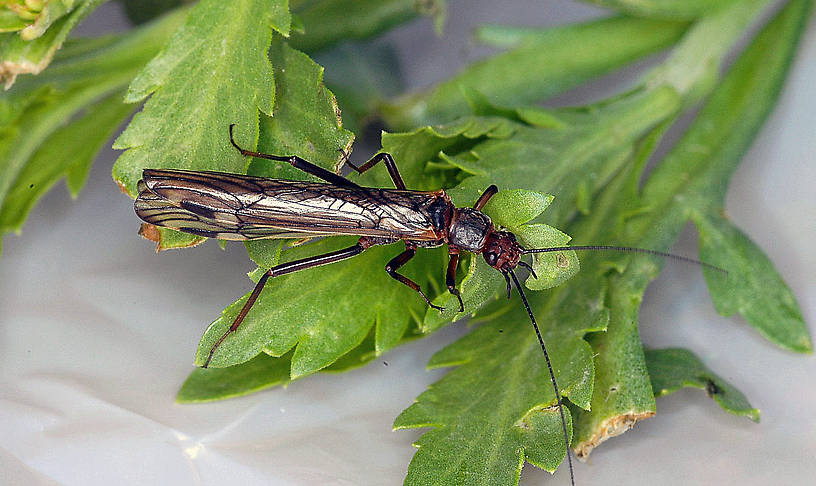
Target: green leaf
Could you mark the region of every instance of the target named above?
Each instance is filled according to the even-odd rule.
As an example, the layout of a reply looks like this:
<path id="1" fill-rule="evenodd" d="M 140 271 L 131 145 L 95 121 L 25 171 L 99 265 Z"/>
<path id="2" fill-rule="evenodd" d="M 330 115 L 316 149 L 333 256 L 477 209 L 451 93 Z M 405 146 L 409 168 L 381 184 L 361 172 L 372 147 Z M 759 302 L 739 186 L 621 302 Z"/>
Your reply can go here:
<path id="1" fill-rule="evenodd" d="M 70 193 L 75 197 L 82 188 L 95 155 L 110 138 L 125 118 L 133 111 L 133 107 L 121 102 L 122 92 L 117 92 L 90 108 L 82 117 L 63 127 L 57 129 L 43 142 L 27 162 L 17 177 L 0 209 L 0 231 L 20 230 L 29 212 L 40 198 L 55 184 L 65 176 Z"/>
<path id="2" fill-rule="evenodd" d="M 499 192 L 493 196 L 484 208 L 485 212 L 490 214 L 493 220 L 509 228 L 516 228 L 538 217 L 550 205 L 554 198 L 552 195 L 540 192 L 514 189 Z"/>
<path id="3" fill-rule="evenodd" d="M 297 345 L 292 361 L 291 375 L 293 379 L 315 372 L 333 363 L 361 343 L 373 325 L 377 326 L 378 354 L 395 345 L 404 333 L 413 316 L 424 314 L 425 303 L 410 289 L 393 281 L 383 269 L 384 264 L 402 250 L 390 246 L 379 246 L 371 248 L 352 259 L 271 279 L 239 329 L 224 342 L 215 354 L 210 365 L 214 367 L 230 366 L 249 360 L 262 351 L 279 357 Z M 196 359 L 197 364 L 203 364 L 213 344 L 229 327 L 247 296 L 225 309 L 223 315 L 210 326 L 201 341 Z M 287 261 L 328 252 L 354 245 L 357 239 L 337 237 L 297 247 L 284 252 Z M 436 268 L 443 269 L 438 250 L 405 267 L 404 274 L 418 282 L 428 282 L 427 263 L 435 253 Z"/>
<path id="4" fill-rule="evenodd" d="M 446 122 L 472 112 L 463 89 L 479 91 L 497 105 L 518 106 L 540 101 L 650 54 L 671 44 L 683 33 L 687 24 L 621 17 L 548 29 L 535 36 L 528 36 L 523 43 L 508 51 L 472 64 L 456 76 L 435 86 L 428 91 L 403 97 L 381 107 L 382 115 L 389 126 L 401 129 L 422 125 Z"/>
<path id="5" fill-rule="evenodd" d="M 701 232 L 701 251 L 705 251 L 705 257 L 734 274 L 727 282 L 731 290 L 725 291 L 722 277 L 707 271 L 705 275 L 719 311 L 730 314 L 738 309 L 745 312 L 744 317 L 772 341 L 783 347 L 801 352 L 810 352 L 811 346 L 806 327 L 793 298 L 765 256 L 722 216 L 727 181 L 775 102 L 797 44 L 809 4 L 794 0 L 760 33 L 736 63 L 700 113 L 697 121 L 687 132 L 679 144 L 650 177 L 643 189 L 644 204 L 654 210 L 672 205 L 677 193 L 682 193 L 684 205 L 671 210 L 665 219 L 693 219 Z M 638 232 L 654 231 L 655 220 L 649 216 L 633 220 Z M 766 302 L 768 306 L 761 310 L 746 302 Z M 768 298 L 772 295 L 780 299 L 771 304 Z"/>
<path id="6" fill-rule="evenodd" d="M 36 21 L 22 30 L 20 35 L 9 32 L 0 35 L 0 81 L 5 82 L 5 88 L 9 89 L 15 82 L 17 75 L 29 73 L 38 74 L 50 63 L 56 51 L 60 48 L 72 29 L 104 0 L 94 0 L 78 1 L 76 6 L 70 7 L 74 2 L 59 0 L 51 0 Z"/>
<path id="7" fill-rule="evenodd" d="M 395 47 L 391 44 L 364 42 L 346 42 L 336 48 L 315 56 L 315 61 L 326 69 L 325 83 L 337 97 L 343 116 L 343 123 L 350 131 L 361 132 L 380 101 L 389 96 L 395 96 L 403 90 L 403 83 L 399 60 Z"/>
<path id="8" fill-rule="evenodd" d="M 791 2 L 757 37 L 738 60 L 680 141 L 650 176 L 643 189 L 640 203 L 645 211 L 629 212 L 630 218 L 620 230 L 620 241 L 639 247 L 667 250 L 689 218 L 720 208 L 727 181 L 774 102 L 797 43 L 809 4 L 805 2 Z M 659 266 L 652 258 L 635 258 L 620 256 L 627 265 L 618 267 L 623 273 L 611 279 L 611 318 L 607 334 L 593 337 L 598 375 L 590 412 L 580 412 L 576 420 L 579 454 L 586 456 L 598 443 L 632 425 L 632 404 L 642 404 L 638 414 L 646 416 L 653 410 L 646 372 L 636 328 L 637 307 L 647 284 L 657 273 Z M 739 294 L 752 293 L 755 299 L 761 298 L 749 284 L 732 281 L 732 292 Z M 624 377 L 631 394 L 621 399 L 619 385 Z M 790 330 L 801 332 L 802 326 L 789 319 Z M 568 229 L 574 235 L 585 235 L 579 225 Z M 609 398 L 613 389 L 619 404 Z M 617 428 L 610 430 L 610 424 L 620 424 Z M 608 203 L 598 203 L 597 207 L 605 207 Z M 599 217 L 610 218 L 602 212 Z"/>
<path id="9" fill-rule="evenodd" d="M 278 97 L 273 116 L 262 116 L 260 122 L 260 138 L 257 149 L 264 153 L 295 155 L 323 167 L 333 169 L 345 160 L 342 152 L 350 150 L 355 135 L 343 128 L 336 100 L 331 92 L 322 83 L 323 69 L 306 55 L 289 47 L 285 42 L 274 42 L 270 50 L 273 67 L 278 74 L 276 80 Z M 311 176 L 284 163 L 255 158 L 249 165 L 248 173 L 260 176 L 300 180 L 317 180 Z"/>
<path id="10" fill-rule="evenodd" d="M 576 418 L 576 442 L 573 446 L 579 458 L 585 458 L 603 441 L 627 431 L 638 421 L 653 416 L 656 408 L 646 368 L 645 359 L 637 327 L 638 321 L 638 310 L 647 279 L 630 279 L 620 277 L 611 279 L 609 283 L 610 293 L 608 297 L 609 321 L 606 333 L 597 333 L 588 339 L 595 353 L 596 380 L 591 403 L 591 411 L 580 411 Z"/>
<path id="11" fill-rule="evenodd" d="M 516 484 L 524 459 L 551 472 L 560 463 L 566 453 L 558 410 L 554 408 L 555 398 L 549 374 L 523 308 L 517 301 L 511 311 L 472 332 L 436 354 L 429 363 L 429 367 L 458 366 L 417 398 L 417 402 L 403 412 L 395 421 L 394 428 L 435 427 L 414 443 L 419 449 L 410 465 L 406 484 Z M 560 334 L 559 346 L 549 348 L 558 383 L 569 384 L 561 392 L 575 402 L 586 404 L 592 385 L 591 350 L 576 334 L 567 340 Z M 542 329 L 548 342 L 558 335 L 552 325 Z M 569 409 L 564 410 L 569 421 Z"/>
<path id="12" fill-rule="evenodd" d="M 524 284 L 531 290 L 543 290 L 558 286 L 575 275 L 580 269 L 578 258 L 574 251 L 557 252 L 539 253 L 533 255 L 533 261 L 532 265 L 535 276 L 531 275 Z M 548 225 L 540 224 L 533 224 L 524 226 L 514 231 L 523 242 L 526 248 L 546 248 L 566 246 L 571 238 L 564 233 Z"/>
<path id="13" fill-rule="evenodd" d="M 116 176 L 133 196 L 144 162 L 149 161 L 151 167 L 165 167 L 194 168 L 201 165 L 218 165 L 236 172 L 244 172 L 241 156 L 230 147 L 226 135 L 214 145 L 209 137 L 200 136 L 202 132 L 223 133 L 232 121 L 252 135 L 258 110 L 272 113 L 274 86 L 271 67 L 266 55 L 271 39 L 272 18 L 269 8 L 251 0 L 245 0 L 241 5 L 206 0 L 191 11 L 184 26 L 175 33 L 162 53 L 151 61 L 131 83 L 126 99 L 129 103 L 139 101 L 154 94 L 116 142 L 116 148 L 129 149 L 117 161 Z M 208 162 L 212 158 L 227 159 L 219 162 Z M 255 32 L 253 36 L 243 36 L 247 31 Z M 232 157 L 218 157 L 222 152 Z"/>
<path id="14" fill-rule="evenodd" d="M 774 2 L 770 0 L 756 1 L 722 1 L 713 3 L 729 4 L 694 23 L 672 53 L 668 60 L 652 71 L 646 78 L 646 84 L 651 87 L 669 85 L 682 94 L 690 93 L 686 98 L 686 106 L 691 105 L 710 92 L 718 81 L 720 66 L 724 57 L 743 35 L 747 27 L 753 23 L 761 12 Z"/>
<path id="15" fill-rule="evenodd" d="M 145 168 L 209 169 L 235 173 L 245 173 L 245 163 L 242 156 L 230 145 L 227 130 L 230 124 L 237 124 L 243 140 L 253 140 L 247 144 L 251 149 L 255 144 L 259 111 L 272 114 L 275 86 L 267 51 L 272 41 L 272 28 L 288 34 L 289 16 L 281 0 L 271 3 L 258 0 L 243 0 L 236 2 L 204 0 L 192 9 L 184 25 L 173 35 L 165 49 L 138 74 L 129 87 L 125 101 L 136 102 L 150 96 L 142 111 L 136 115 L 114 144 L 114 148 L 127 149 L 116 161 L 113 172 L 115 180 L 134 198 L 136 194 L 136 184 Z M 199 243 L 201 238 L 190 235 L 174 235 L 172 243 L 161 238 L 159 249 Z"/>
<path id="16" fill-rule="evenodd" d="M 98 137 L 104 136 L 117 126 L 119 117 L 133 108 L 114 108 L 118 102 L 106 101 L 106 107 L 100 109 L 100 119 L 94 123 L 94 116 L 79 117 L 83 110 L 91 109 L 95 103 L 121 92 L 138 69 L 157 52 L 172 30 L 183 18 L 183 11 L 126 34 L 101 40 L 80 40 L 68 43 L 66 49 L 58 53 L 50 69 L 42 75 L 21 80 L 14 89 L 0 94 L 0 212 L 5 213 L 3 230 L 18 229 L 22 225 L 25 214 L 46 187 L 62 174 L 68 175 L 69 189 L 74 193 L 79 190 L 87 172 L 88 151 L 94 152 L 104 140 Z M 44 150 L 39 147 L 51 137 L 65 137 L 64 131 L 74 131 L 70 124 L 72 119 L 86 128 L 73 132 L 84 134 L 70 143 L 79 143 L 73 160 L 71 151 L 55 150 L 61 141 Z M 62 168 L 48 161 L 50 150 L 61 160 Z M 96 134 L 85 139 L 87 133 Z M 30 191 L 32 182 L 36 191 Z M 35 179 L 26 183 L 24 179 Z"/>
<path id="17" fill-rule="evenodd" d="M 738 313 L 767 339 L 788 350 L 804 353 L 813 353 L 813 348 L 806 323 L 793 295 L 777 272 L 768 258 L 749 238 L 720 214 L 710 213 L 694 219 L 700 234 L 700 257 L 705 261 L 728 270 L 727 277 L 716 271 L 708 269 L 704 270 L 714 304 L 720 314 L 728 316 Z"/>
<path id="18" fill-rule="evenodd" d="M 444 15 L 444 2 L 436 0 L 425 2 L 417 2 L 413 0 L 359 0 L 355 2 L 351 13 L 349 3 L 343 0 L 326 0 L 315 2 L 293 0 L 291 4 L 292 10 L 300 19 L 304 26 L 304 32 L 294 32 L 291 41 L 292 47 L 309 52 L 313 52 L 348 40 L 363 39 L 374 36 L 399 24 L 407 22 L 420 14 Z M 349 21 L 350 13 L 353 17 L 353 21 Z"/>
<path id="19" fill-rule="evenodd" d="M 176 396 L 176 401 L 180 403 L 198 403 L 219 400 L 241 396 L 268 388 L 289 383 L 289 372 L 291 364 L 292 352 L 280 357 L 272 357 L 262 353 L 246 362 L 235 366 L 223 368 L 196 368 L 187 378 Z"/>
<path id="20" fill-rule="evenodd" d="M 635 16 L 671 20 L 683 19 L 692 20 L 702 16 L 708 15 L 732 4 L 736 0 L 584 0 L 593 3 Z"/>
<path id="21" fill-rule="evenodd" d="M 293 350 L 280 357 L 275 357 L 262 353 L 246 362 L 225 368 L 195 368 L 180 389 L 175 399 L 180 403 L 193 403 L 222 400 L 252 393 L 265 389 L 281 385 L 285 386 L 293 380 L 290 375 Z M 370 332 L 368 336 L 355 348 L 321 371 L 331 373 L 342 373 L 365 365 L 378 356 L 375 347 L 375 332 Z M 414 337 L 407 334 L 407 339 Z"/>
<path id="22" fill-rule="evenodd" d="M 496 183 L 501 188 L 522 188 L 559 194 L 542 218 L 557 228 L 575 214 L 575 202 L 582 193 L 595 195 L 628 160 L 638 140 L 650 129 L 673 115 L 681 102 L 672 89 L 664 88 L 656 91 L 633 92 L 619 99 L 585 111 L 563 110 L 545 113 L 540 110 L 527 109 L 512 113 L 530 120 L 547 120 L 544 127 L 492 117 L 468 117 L 442 127 L 425 128 L 406 134 L 394 134 L 384 138 L 384 148 L 393 153 L 400 152 L 403 160 L 423 160 L 436 151 L 446 152 L 445 161 L 468 174 L 450 194 L 454 202 L 460 205 L 470 205 L 489 184 Z M 504 290 L 505 282 L 495 270 L 473 258 L 460 287 L 466 313 L 472 313 L 489 298 Z M 578 269 L 578 259 L 573 252 L 539 253 L 534 259 L 534 270 L 540 279 L 527 279 L 527 287 L 537 289 L 549 288 L 569 279 Z M 541 248 L 565 245 L 570 238 L 554 228 L 524 225 L 514 228 L 515 220 L 503 221 L 497 218 L 496 223 L 510 227 L 528 248 Z M 422 328 L 430 332 L 457 318 L 455 297 L 444 293 L 433 301 L 447 309 L 441 314 L 428 309 Z M 444 186 L 444 177 L 437 183 Z M 503 215 L 490 213 L 492 217 Z"/>
<path id="23" fill-rule="evenodd" d="M 138 25 L 149 21 L 186 3 L 190 3 L 194 0 L 120 0 L 123 9 L 129 20 L 133 23 Z"/>
<path id="24" fill-rule="evenodd" d="M 676 348 L 654 350 L 646 350 L 645 356 L 652 387 L 656 397 L 666 396 L 685 387 L 692 387 L 702 389 L 726 411 L 733 414 L 747 417 L 755 422 L 759 422 L 759 410 L 751 406 L 747 399 L 739 390 L 706 367 L 697 356 L 688 350 Z"/>

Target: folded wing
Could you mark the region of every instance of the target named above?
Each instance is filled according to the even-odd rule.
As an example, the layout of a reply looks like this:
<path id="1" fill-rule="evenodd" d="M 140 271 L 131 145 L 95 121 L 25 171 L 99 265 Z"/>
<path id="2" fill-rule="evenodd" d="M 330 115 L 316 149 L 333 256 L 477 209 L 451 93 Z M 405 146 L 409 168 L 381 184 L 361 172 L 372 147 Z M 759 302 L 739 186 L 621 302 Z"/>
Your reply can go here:
<path id="1" fill-rule="evenodd" d="M 377 199 L 385 189 L 344 188 L 322 183 L 269 179 L 225 173 L 146 169 L 138 186 L 139 193 L 134 205 L 137 215 L 148 223 L 206 237 L 231 240 L 249 240 L 269 238 L 304 238 L 339 234 L 393 238 L 429 239 L 430 223 L 422 212 L 408 210 L 412 198 L 422 199 L 424 193 L 405 191 L 405 195 L 388 193 L 388 197 L 403 200 L 408 204 L 402 206 L 384 205 Z"/>

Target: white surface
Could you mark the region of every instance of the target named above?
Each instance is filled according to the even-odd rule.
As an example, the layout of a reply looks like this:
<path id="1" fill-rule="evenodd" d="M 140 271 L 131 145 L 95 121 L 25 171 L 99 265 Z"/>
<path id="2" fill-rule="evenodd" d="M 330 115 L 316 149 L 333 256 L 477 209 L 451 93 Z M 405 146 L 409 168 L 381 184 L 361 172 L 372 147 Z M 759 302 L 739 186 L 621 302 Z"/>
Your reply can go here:
<path id="1" fill-rule="evenodd" d="M 244 274 L 251 266 L 238 244 L 223 253 L 213 242 L 192 250 L 154 254 L 151 244 L 135 236 L 138 225 L 130 200 L 120 194 L 108 175 L 115 152 L 106 150 L 95 164 L 88 187 L 74 203 L 61 186 L 46 197 L 33 212 L 20 237 L 5 237 L 0 271 L 0 484 L 400 484 L 421 431 L 390 432 L 393 418 L 443 372 L 424 372 L 429 356 L 462 333 L 461 324 L 393 351 L 365 368 L 343 375 L 316 375 L 282 388 L 218 403 L 194 406 L 174 404 L 174 393 L 191 369 L 192 357 L 202 331 L 223 307 L 251 287 Z M 642 337 L 651 347 L 684 346 L 696 352 L 710 367 L 740 388 L 763 413 L 760 425 L 725 413 L 695 389 L 658 400 L 658 417 L 638 424 L 634 430 L 605 444 L 593 454 L 589 465 L 576 465 L 577 484 L 809 484 L 816 476 L 815 359 L 784 352 L 764 341 L 739 318 L 723 319 L 714 312 L 698 268 L 668 264 L 661 278 L 649 289 L 641 314 Z M 809 323 L 816 317 L 816 251 L 816 199 L 813 187 L 816 180 L 816 97 L 816 27 L 813 20 L 780 101 L 733 181 L 727 204 L 729 214 L 771 257 L 796 295 Z M 521 4 L 499 19 L 491 19 L 492 2 L 459 2 L 452 2 L 451 38 L 435 39 L 427 20 L 401 29 L 391 35 L 411 65 L 410 83 L 423 84 L 444 77 L 467 43 L 462 37 L 478 20 L 554 24 L 592 12 L 590 8 L 565 2 Z M 555 477 L 526 465 L 522 484 L 568 484 L 565 467 Z M 688 231 L 675 251 L 694 255 L 695 236 Z"/>

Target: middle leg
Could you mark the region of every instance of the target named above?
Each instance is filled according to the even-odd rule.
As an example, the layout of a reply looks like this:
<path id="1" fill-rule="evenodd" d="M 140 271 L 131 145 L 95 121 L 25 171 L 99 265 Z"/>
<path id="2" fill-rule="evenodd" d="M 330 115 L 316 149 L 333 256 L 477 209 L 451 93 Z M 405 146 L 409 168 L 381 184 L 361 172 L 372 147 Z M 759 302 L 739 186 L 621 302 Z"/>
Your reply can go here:
<path id="1" fill-rule="evenodd" d="M 421 295 L 428 305 L 436 310 L 443 311 L 444 308 L 433 304 L 423 291 L 421 289 L 419 285 L 408 278 L 398 273 L 397 270 L 414 257 L 416 252 L 416 247 L 406 242 L 406 250 L 399 254 L 386 264 L 385 270 L 391 277 L 409 287 Z"/>

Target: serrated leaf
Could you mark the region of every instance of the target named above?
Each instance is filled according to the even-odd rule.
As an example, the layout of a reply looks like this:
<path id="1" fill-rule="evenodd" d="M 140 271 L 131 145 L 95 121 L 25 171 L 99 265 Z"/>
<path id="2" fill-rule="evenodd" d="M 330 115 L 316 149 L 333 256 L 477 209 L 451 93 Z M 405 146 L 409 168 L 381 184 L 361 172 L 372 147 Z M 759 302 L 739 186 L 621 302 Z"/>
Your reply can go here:
<path id="1" fill-rule="evenodd" d="M 272 41 L 272 28 L 278 28 L 288 33 L 288 12 L 281 8 L 281 0 L 271 3 L 258 0 L 243 0 L 236 2 L 204 0 L 192 9 L 185 23 L 173 36 L 164 50 L 147 65 L 131 83 L 125 99 L 130 102 L 139 101 L 152 94 L 141 112 L 136 115 L 114 144 L 114 148 L 127 149 L 116 161 L 113 172 L 115 180 L 134 198 L 136 194 L 136 184 L 145 168 L 209 169 L 235 173 L 245 173 L 245 160 L 229 143 L 227 131 L 230 124 L 238 124 L 243 140 L 253 140 L 247 144 L 252 149 L 257 136 L 258 112 L 272 114 L 275 86 L 267 51 Z M 159 248 L 179 247 L 202 240 L 194 235 L 173 235 L 173 242 L 158 242 Z"/>
<path id="2" fill-rule="evenodd" d="M 223 367 L 247 361 L 262 351 L 280 357 L 297 344 L 292 363 L 292 379 L 306 375 L 328 366 L 361 343 L 374 325 L 393 328 L 392 334 L 402 336 L 413 315 L 424 312 L 425 303 L 410 289 L 393 281 L 383 270 L 384 264 L 402 250 L 391 246 L 371 248 L 352 259 L 272 279 L 239 329 L 222 344 L 211 363 L 211 367 Z M 213 344 L 229 327 L 246 297 L 225 309 L 224 315 L 213 323 L 202 338 L 196 360 L 197 364 L 203 364 Z M 285 259 L 290 260 L 324 253 L 353 245 L 356 238 L 332 238 L 288 250 Z M 418 282 L 427 282 L 427 261 L 433 255 L 429 251 L 424 258 L 405 267 L 404 274 Z M 441 268 L 441 261 L 436 259 L 436 267 Z"/>
<path id="3" fill-rule="evenodd" d="M 269 50 L 274 70 L 278 73 L 276 81 L 278 96 L 273 116 L 262 116 L 260 122 L 260 139 L 257 148 L 264 153 L 295 155 L 326 168 L 333 169 L 345 160 L 343 153 L 350 150 L 355 135 L 344 129 L 335 97 L 323 84 L 323 68 L 302 53 L 289 47 L 286 43 L 276 41 Z M 260 176 L 299 180 L 318 180 L 312 176 L 287 164 L 263 159 L 255 159 L 249 164 L 248 173 Z"/>
<path id="4" fill-rule="evenodd" d="M 691 387 L 705 390 L 708 396 L 716 401 L 722 408 L 730 413 L 747 417 L 755 422 L 759 422 L 759 410 L 752 407 L 745 396 L 731 384 L 714 373 L 702 363 L 696 355 L 686 349 L 672 348 L 653 350 L 646 350 L 645 354 L 648 370 L 655 396 L 660 397 L 668 395 L 684 387 Z"/>
<path id="5" fill-rule="evenodd" d="M 558 411 L 552 407 L 555 399 L 550 377 L 526 315 L 519 302 L 511 311 L 472 332 L 436 354 L 429 363 L 431 367 L 458 366 L 417 398 L 417 402 L 402 413 L 395 421 L 394 428 L 435 427 L 414 444 L 419 448 L 409 468 L 406 484 L 513 484 L 517 482 L 524 459 L 552 471 L 566 454 Z M 561 392 L 573 401 L 586 406 L 592 387 L 591 353 L 587 344 L 576 335 L 567 339 L 551 325 L 543 329 L 547 342 L 559 341 L 559 346 L 549 348 L 558 383 L 568 384 Z"/>
<path id="6" fill-rule="evenodd" d="M 628 160 L 638 140 L 653 127 L 673 116 L 680 102 L 674 90 L 665 88 L 653 91 L 635 92 L 614 101 L 584 112 L 569 110 L 548 113 L 547 120 L 555 116 L 559 123 L 548 122 L 541 126 L 495 117 L 466 117 L 443 127 L 421 129 L 411 133 L 388 135 L 389 146 L 398 150 L 410 146 L 422 148 L 402 151 L 406 160 L 422 160 L 438 150 L 446 150 L 448 163 L 471 175 L 450 192 L 453 201 L 460 205 L 470 205 L 489 184 L 496 183 L 501 188 L 521 188 L 559 194 L 541 217 L 556 226 L 568 220 L 575 212 L 574 200 L 583 192 L 595 195 Z M 474 258 L 459 288 L 467 313 L 472 313 L 488 298 L 504 290 L 505 282 L 495 270 Z M 538 254 L 534 260 L 534 269 L 540 280 L 528 279 L 527 285 L 537 289 L 549 288 L 569 279 L 578 269 L 578 257 L 572 252 Z M 498 217 L 496 224 L 508 226 L 530 248 L 564 246 L 570 239 L 558 230 L 545 226 L 512 226 L 518 219 L 501 220 L 503 214 L 487 214 Z M 442 314 L 428 309 L 423 325 L 424 330 L 434 330 L 457 317 L 455 297 L 444 293 L 433 301 L 447 309 Z M 525 118 L 542 119 L 531 114 L 540 111 L 528 110 L 511 112 Z M 451 146 L 469 157 L 453 156 Z"/>
<path id="7" fill-rule="evenodd" d="M 290 375 L 293 351 L 278 358 L 262 353 L 246 362 L 225 368 L 195 368 L 188 377 L 177 394 L 176 400 L 180 403 L 195 403 L 221 400 L 253 393 L 268 388 L 279 386 L 285 386 L 293 380 Z M 375 332 L 371 331 L 360 344 L 321 371 L 328 373 L 341 373 L 364 366 L 377 357 Z M 417 336 L 408 333 L 404 339 L 410 339 Z"/>
<path id="8" fill-rule="evenodd" d="M 94 0 L 78 1 L 71 12 L 55 7 L 64 3 L 60 0 L 51 0 L 55 5 L 48 8 L 55 10 L 54 17 L 47 13 L 36 22 L 23 29 L 26 39 L 21 35 L 9 32 L 0 35 L 0 81 L 5 82 L 5 88 L 9 89 L 14 83 L 18 74 L 38 74 L 48 65 L 56 52 L 61 46 L 73 28 L 105 0 Z"/>

